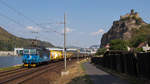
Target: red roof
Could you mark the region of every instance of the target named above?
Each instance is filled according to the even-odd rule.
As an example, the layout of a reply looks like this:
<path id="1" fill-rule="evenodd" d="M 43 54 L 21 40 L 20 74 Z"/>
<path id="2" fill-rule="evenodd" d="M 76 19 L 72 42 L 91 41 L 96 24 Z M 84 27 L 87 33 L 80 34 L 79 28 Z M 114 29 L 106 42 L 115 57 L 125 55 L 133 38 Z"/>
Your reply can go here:
<path id="1" fill-rule="evenodd" d="M 137 48 L 143 48 L 141 47 L 146 46 L 146 42 L 143 42 L 139 44 Z"/>

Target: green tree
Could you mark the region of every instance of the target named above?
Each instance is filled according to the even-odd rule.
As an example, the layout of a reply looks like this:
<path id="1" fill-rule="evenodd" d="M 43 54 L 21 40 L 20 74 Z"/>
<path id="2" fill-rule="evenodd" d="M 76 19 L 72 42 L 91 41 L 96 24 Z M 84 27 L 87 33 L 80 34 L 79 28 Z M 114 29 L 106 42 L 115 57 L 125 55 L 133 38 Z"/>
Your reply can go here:
<path id="1" fill-rule="evenodd" d="M 0 51 L 12 51 L 13 49 L 13 43 L 12 45 L 11 41 L 0 40 Z"/>
<path id="2" fill-rule="evenodd" d="M 133 38 L 131 42 L 132 46 L 136 48 L 136 46 L 137 48 L 139 44 L 148 40 L 147 35 L 146 35 L 142 34 L 144 35 L 139 35 L 134 38 L 134 40 Z"/>
<path id="3" fill-rule="evenodd" d="M 105 53 L 106 52 L 106 48 L 99 48 L 96 53 L 96 55 L 101 55 Z"/>
<path id="4" fill-rule="evenodd" d="M 143 52 L 143 48 L 136 48 L 135 51 L 138 52 Z"/>
<path id="5" fill-rule="evenodd" d="M 116 40 L 111 40 L 110 43 L 110 50 L 127 50 L 128 43 L 124 40 L 118 39 L 114 39 Z"/>

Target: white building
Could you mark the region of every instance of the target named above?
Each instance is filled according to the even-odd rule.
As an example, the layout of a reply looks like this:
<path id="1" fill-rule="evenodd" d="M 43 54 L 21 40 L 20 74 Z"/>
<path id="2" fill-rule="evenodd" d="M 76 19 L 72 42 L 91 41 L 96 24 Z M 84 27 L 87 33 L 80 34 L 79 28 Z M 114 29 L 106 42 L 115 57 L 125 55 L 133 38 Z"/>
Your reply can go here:
<path id="1" fill-rule="evenodd" d="M 54 50 L 63 51 L 65 49 L 59 48 L 45 48 L 49 50 Z M 78 49 L 72 48 L 68 48 L 67 51 L 78 51 Z"/>
<path id="2" fill-rule="evenodd" d="M 143 51 L 148 52 L 146 51 L 150 50 L 150 48 L 148 44 L 145 44 L 147 45 L 142 47 L 143 49 Z"/>
<path id="3" fill-rule="evenodd" d="M 23 49 L 25 48 L 14 48 L 14 55 L 17 56 L 23 54 Z"/>

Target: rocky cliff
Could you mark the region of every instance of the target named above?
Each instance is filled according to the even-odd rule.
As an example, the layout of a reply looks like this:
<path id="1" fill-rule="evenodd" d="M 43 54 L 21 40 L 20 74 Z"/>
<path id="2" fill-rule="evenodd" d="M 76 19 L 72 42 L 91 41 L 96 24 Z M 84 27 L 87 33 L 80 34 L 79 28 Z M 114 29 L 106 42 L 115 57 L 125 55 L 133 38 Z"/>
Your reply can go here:
<path id="1" fill-rule="evenodd" d="M 101 44 L 100 47 L 103 47 L 112 40 L 115 39 L 120 39 L 127 40 L 131 39 L 133 34 L 134 34 L 133 31 L 134 30 L 138 30 L 142 25 L 146 25 L 148 24 L 144 22 L 137 12 L 134 12 L 134 10 L 131 10 L 131 13 L 129 13 L 123 16 L 120 16 L 120 20 L 116 21 L 114 21 L 112 26 L 108 32 L 104 33 L 101 40 Z"/>

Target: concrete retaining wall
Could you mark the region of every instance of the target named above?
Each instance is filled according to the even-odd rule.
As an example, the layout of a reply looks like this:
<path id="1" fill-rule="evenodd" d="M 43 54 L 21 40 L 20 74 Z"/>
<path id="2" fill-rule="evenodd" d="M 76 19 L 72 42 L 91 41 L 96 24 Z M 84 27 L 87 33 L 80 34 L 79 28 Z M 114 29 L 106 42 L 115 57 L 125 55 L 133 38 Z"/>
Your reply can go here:
<path id="1" fill-rule="evenodd" d="M 14 51 L 0 51 L 0 56 L 14 56 Z"/>

